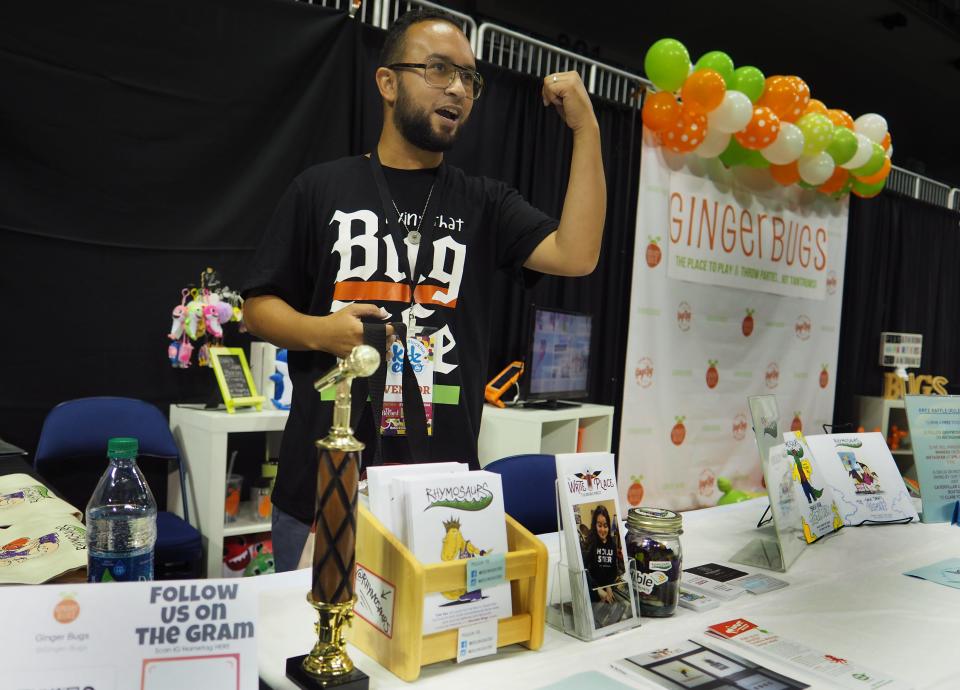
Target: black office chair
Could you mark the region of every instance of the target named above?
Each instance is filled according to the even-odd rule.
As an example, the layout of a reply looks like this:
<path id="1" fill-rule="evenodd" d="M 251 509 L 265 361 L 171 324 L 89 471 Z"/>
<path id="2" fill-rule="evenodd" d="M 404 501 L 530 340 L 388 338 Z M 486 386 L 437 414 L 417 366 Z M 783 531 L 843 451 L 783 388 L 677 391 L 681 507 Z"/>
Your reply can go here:
<path id="1" fill-rule="evenodd" d="M 36 471 L 53 484 L 60 496 L 80 509 L 84 509 L 105 468 L 107 441 L 114 437 L 133 437 L 139 441 L 138 463 L 156 459 L 175 464 L 179 477 L 185 519 L 166 511 L 158 511 L 154 573 L 155 579 L 184 579 L 201 577 L 203 559 L 201 535 L 189 522 L 186 487 L 179 450 L 164 416 L 155 406 L 137 399 L 114 397 L 92 397 L 66 401 L 53 408 L 44 421 L 34 460 Z"/>
<path id="2" fill-rule="evenodd" d="M 556 465 L 555 456 L 543 454 L 528 454 L 511 456 L 490 462 L 483 469 L 500 474 L 502 478 L 505 509 L 507 513 L 534 534 L 543 534 L 557 531 L 556 509 Z"/>

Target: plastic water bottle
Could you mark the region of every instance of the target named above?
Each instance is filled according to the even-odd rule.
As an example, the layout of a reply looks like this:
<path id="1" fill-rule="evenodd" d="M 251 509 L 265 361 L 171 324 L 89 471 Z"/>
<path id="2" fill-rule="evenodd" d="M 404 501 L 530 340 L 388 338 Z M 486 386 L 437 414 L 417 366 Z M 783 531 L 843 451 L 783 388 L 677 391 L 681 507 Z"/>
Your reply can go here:
<path id="1" fill-rule="evenodd" d="M 108 441 L 109 466 L 101 478 L 86 508 L 88 560 L 88 582 L 95 582 L 152 580 L 156 528 L 157 504 L 143 475 L 137 465 L 138 441 L 134 438 L 113 438 Z"/>

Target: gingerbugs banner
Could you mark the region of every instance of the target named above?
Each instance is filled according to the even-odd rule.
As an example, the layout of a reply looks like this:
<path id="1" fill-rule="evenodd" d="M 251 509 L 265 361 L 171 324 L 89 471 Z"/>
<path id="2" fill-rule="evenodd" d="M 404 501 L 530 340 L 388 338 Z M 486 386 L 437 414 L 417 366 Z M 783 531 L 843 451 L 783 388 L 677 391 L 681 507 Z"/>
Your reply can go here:
<path id="1" fill-rule="evenodd" d="M 645 130 L 640 184 L 618 467 L 619 488 L 627 506 L 648 505 L 679 509 L 714 505 L 720 497 L 716 479 L 726 477 L 739 490 L 763 492 L 758 451 L 749 428 L 748 395 L 776 394 L 785 427 L 818 434 L 832 418 L 848 213 L 848 204 L 795 186 L 781 188 L 764 169 L 725 168 L 720 161 L 674 154 L 656 144 Z"/>

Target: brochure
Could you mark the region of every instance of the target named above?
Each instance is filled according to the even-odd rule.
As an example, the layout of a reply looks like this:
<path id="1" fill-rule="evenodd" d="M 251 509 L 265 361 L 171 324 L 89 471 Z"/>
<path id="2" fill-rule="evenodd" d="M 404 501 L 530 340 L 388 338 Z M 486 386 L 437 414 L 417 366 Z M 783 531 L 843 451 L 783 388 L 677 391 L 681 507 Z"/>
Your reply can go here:
<path id="1" fill-rule="evenodd" d="M 683 589 L 690 590 L 726 601 L 734 599 L 745 592 L 744 588 L 737 584 L 736 579 L 748 575 L 746 572 L 715 563 L 710 563 L 685 569 L 681 580 Z"/>
<path id="2" fill-rule="evenodd" d="M 922 523 L 950 522 L 960 498 L 960 396 L 933 396 L 909 395 L 904 398 L 922 500 Z"/>
<path id="3" fill-rule="evenodd" d="M 845 525 L 856 526 L 867 524 L 898 523 L 917 520 L 918 516 L 898 468 L 881 433 L 868 433 L 817 435 L 805 437 L 825 482 L 830 486 Z"/>
<path id="4" fill-rule="evenodd" d="M 557 477 L 566 553 L 566 563 L 569 570 L 576 634 L 584 640 L 638 625 L 639 615 L 635 608 L 633 592 L 634 585 L 626 569 L 626 552 L 623 519 L 618 497 L 613 455 L 609 453 L 574 453 L 556 455 Z"/>
<path id="5" fill-rule="evenodd" d="M 0 584 L 38 584 L 87 565 L 86 528 L 70 512 L 51 515 L 41 515 L 30 519 L 18 520 L 16 524 L 0 529 Z"/>
<path id="6" fill-rule="evenodd" d="M 621 659 L 613 662 L 613 668 L 632 680 L 651 682 L 661 687 L 676 689 L 698 688 L 703 690 L 723 688 L 741 688 L 751 690 L 809 688 L 807 684 L 785 676 L 704 640 L 687 640 L 677 644 Z"/>
<path id="7" fill-rule="evenodd" d="M 799 509 L 804 538 L 808 544 L 843 527 L 843 521 L 829 485 L 825 479 L 801 431 L 783 433 L 785 452 L 793 461 L 792 480 L 802 493 L 802 497 L 799 501 Z"/>
<path id="8" fill-rule="evenodd" d="M 501 479 L 500 475 L 485 470 L 462 473 L 436 474 L 404 479 L 407 532 L 410 550 L 424 564 L 494 555 L 506 555 L 508 549 Z M 424 635 L 486 621 L 512 616 L 511 584 L 505 580 L 500 583 L 471 590 L 460 588 L 448 591 L 427 593 L 424 602 Z"/>
<path id="9" fill-rule="evenodd" d="M 829 681 L 831 687 L 854 688 L 860 690 L 874 690 L 880 688 L 887 690 L 905 690 L 911 687 L 889 675 L 850 661 L 840 654 L 826 653 L 808 647 L 793 640 L 784 639 L 748 620 L 738 618 L 710 626 L 707 634 L 733 644 L 740 650 L 747 649 L 788 664 L 804 672 L 816 675 Z"/>
<path id="10" fill-rule="evenodd" d="M 467 463 L 441 462 L 440 463 L 420 464 L 379 465 L 366 468 L 369 509 L 385 528 L 406 543 L 402 530 L 404 523 L 404 515 L 402 494 L 394 494 L 393 480 L 402 477 L 411 477 L 422 476 L 426 473 L 439 474 L 468 471 Z"/>
<path id="11" fill-rule="evenodd" d="M 678 600 L 678 604 L 682 607 L 697 611 L 703 611 L 710 610 L 719 606 L 721 601 L 717 598 L 684 589 L 682 585 L 681 587 Z"/>

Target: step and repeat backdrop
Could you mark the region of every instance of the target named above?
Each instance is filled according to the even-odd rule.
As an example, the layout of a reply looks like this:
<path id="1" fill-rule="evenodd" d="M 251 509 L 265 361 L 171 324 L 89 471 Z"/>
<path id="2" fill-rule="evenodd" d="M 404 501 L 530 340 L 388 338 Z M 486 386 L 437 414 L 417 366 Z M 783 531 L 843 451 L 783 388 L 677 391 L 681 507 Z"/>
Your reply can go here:
<path id="1" fill-rule="evenodd" d="M 747 396 L 773 393 L 777 398 L 784 427 L 822 434 L 822 425 L 832 420 L 849 200 L 835 201 L 813 190 L 778 185 L 766 170 L 743 167 L 728 169 L 719 161 L 675 154 L 659 145 L 646 130 L 642 156 L 618 469 L 621 496 L 631 506 L 643 504 L 678 509 L 715 505 L 720 496 L 716 480 L 724 476 L 742 490 L 763 491 L 760 461 L 749 420 Z"/>

